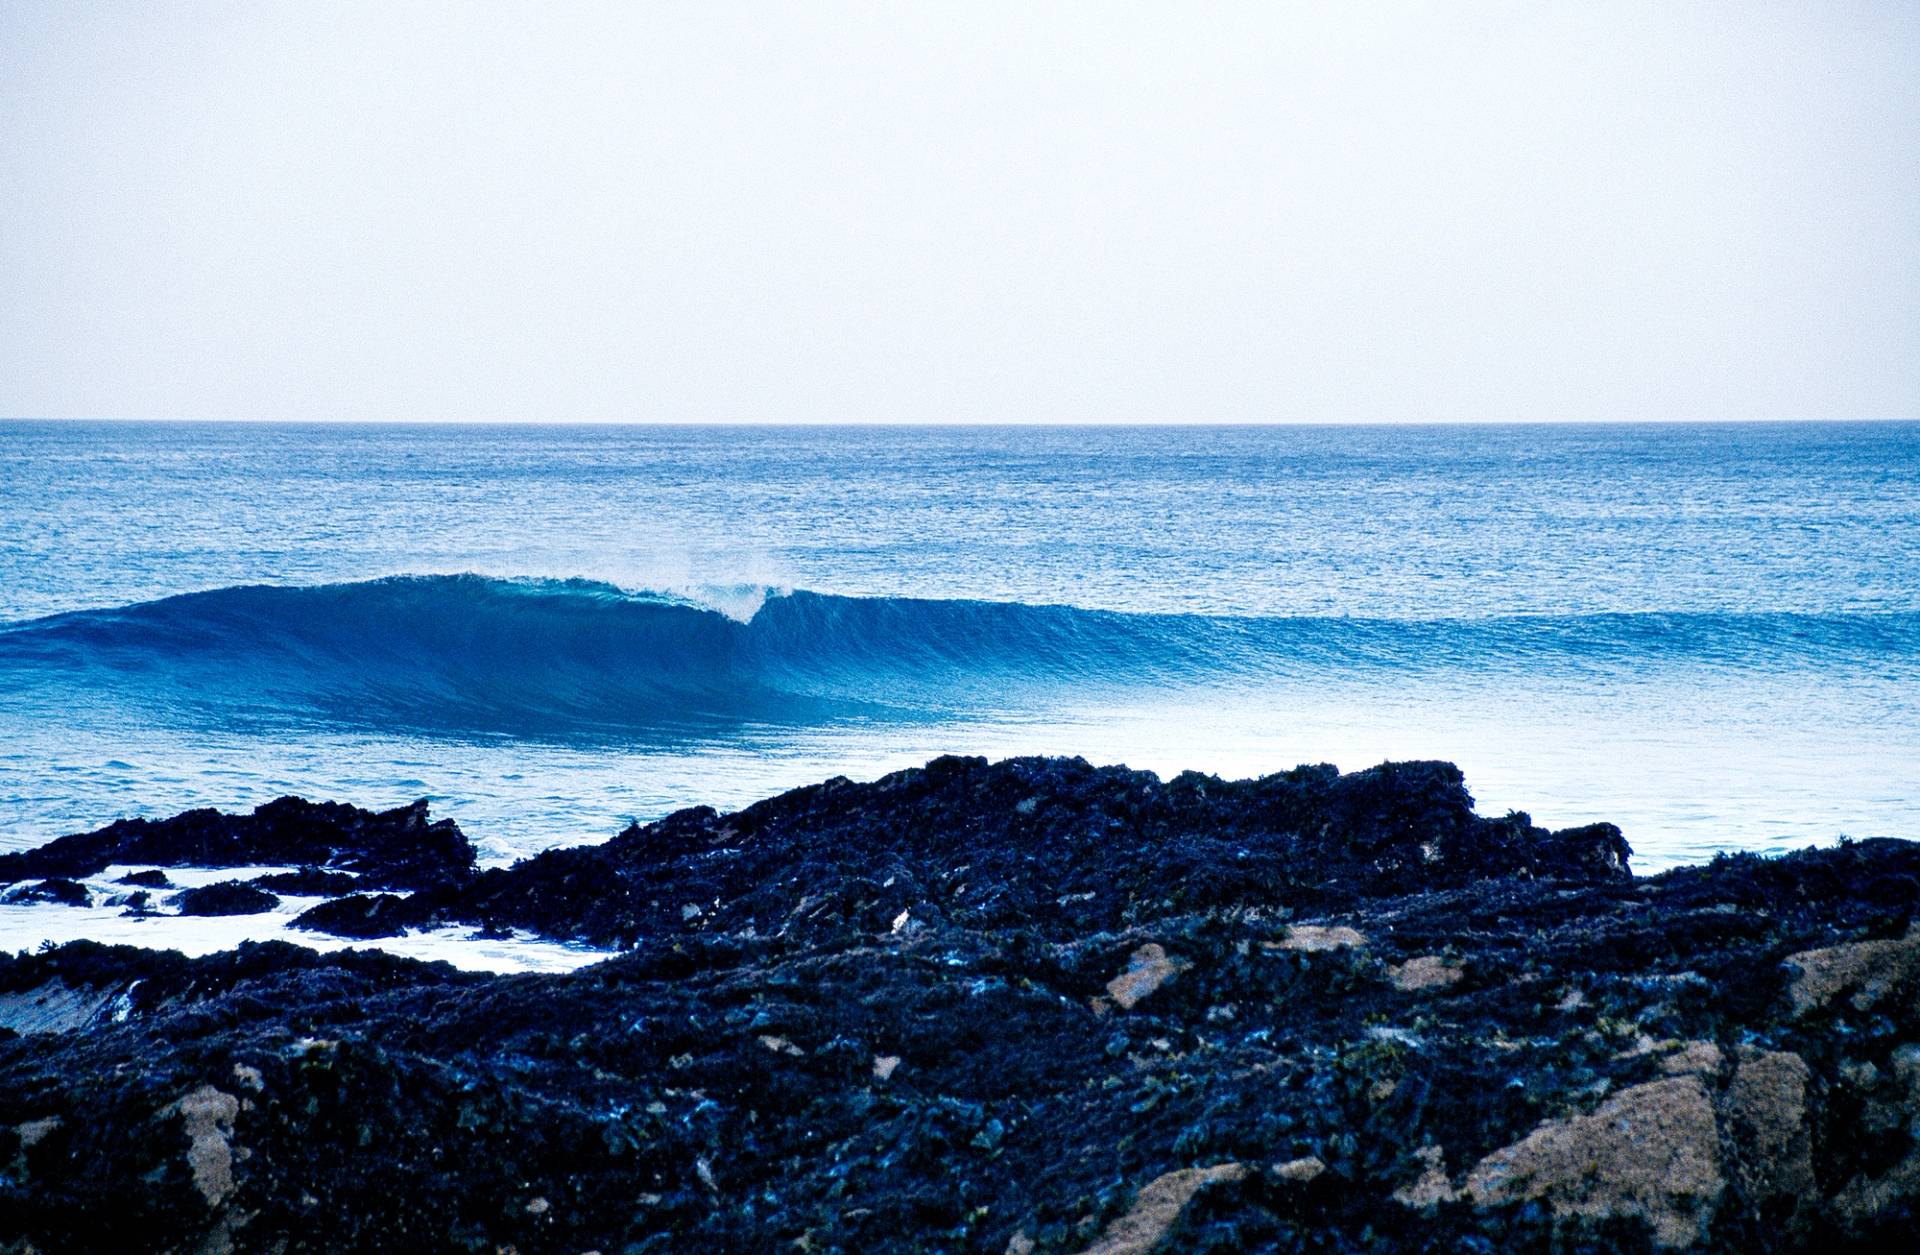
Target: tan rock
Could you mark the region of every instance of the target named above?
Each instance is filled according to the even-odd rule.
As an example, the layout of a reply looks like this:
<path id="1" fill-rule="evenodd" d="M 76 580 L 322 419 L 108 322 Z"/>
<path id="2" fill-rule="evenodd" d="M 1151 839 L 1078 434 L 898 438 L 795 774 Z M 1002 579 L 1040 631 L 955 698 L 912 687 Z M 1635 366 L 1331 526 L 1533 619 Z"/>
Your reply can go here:
<path id="1" fill-rule="evenodd" d="M 875 1055 L 872 1066 L 872 1074 L 876 1080 L 884 1082 L 889 1080 L 901 1063 L 901 1057 L 890 1055 Z"/>
<path id="2" fill-rule="evenodd" d="M 1424 955 L 1409 959 L 1403 963 L 1388 967 L 1387 974 L 1390 981 L 1397 989 L 1408 992 L 1431 990 L 1449 986 L 1461 979 L 1463 973 L 1461 967 L 1437 955 Z"/>
<path id="3" fill-rule="evenodd" d="M 1920 1191 L 1920 1155 L 1910 1155 L 1878 1178 L 1856 1177 L 1831 1200 L 1834 1211 L 1849 1225 L 1858 1226 L 1874 1219 L 1897 1205 L 1911 1201 Z"/>
<path id="4" fill-rule="evenodd" d="M 1423 1165 L 1422 1174 L 1414 1181 L 1396 1190 L 1391 1196 L 1393 1200 L 1409 1207 L 1424 1208 L 1454 1200 L 1457 1195 L 1445 1170 L 1445 1157 L 1443 1148 L 1436 1146 L 1425 1146 L 1415 1153 Z"/>
<path id="5" fill-rule="evenodd" d="M 1815 1186 L 1809 1129 L 1806 1120 L 1806 1095 L 1812 1072 L 1797 1053 L 1756 1051 L 1742 1058 L 1723 1101 L 1727 1131 L 1742 1185 L 1755 1197 L 1802 1196 Z"/>
<path id="6" fill-rule="evenodd" d="M 1324 1162 L 1317 1157 L 1309 1156 L 1274 1165 L 1272 1169 L 1273 1175 L 1283 1180 L 1301 1183 L 1309 1182 L 1321 1175 L 1326 1169 Z"/>
<path id="7" fill-rule="evenodd" d="M 1798 973 L 1788 989 L 1796 1017 L 1823 1006 L 1842 993 L 1853 990 L 1852 1005 L 1859 1010 L 1868 1010 L 1896 984 L 1912 977 L 1920 970 L 1920 928 L 1913 928 L 1901 939 L 1858 942 L 1797 953 L 1785 960 Z"/>
<path id="8" fill-rule="evenodd" d="M 1660 1059 L 1658 1066 L 1663 1073 L 1670 1075 L 1698 1074 L 1711 1076 L 1718 1073 L 1724 1063 L 1724 1054 L 1715 1043 L 1707 1041 L 1686 1041 L 1668 1044 L 1677 1047 Z"/>
<path id="9" fill-rule="evenodd" d="M 1200 1190 L 1215 1183 L 1240 1180 L 1248 1174 L 1247 1166 L 1237 1163 L 1228 1163 L 1210 1167 L 1178 1170 L 1156 1178 L 1141 1189 L 1129 1211 L 1109 1224 L 1095 1243 L 1086 1249 L 1083 1255 L 1148 1255 L 1164 1241 L 1186 1206 Z"/>
<path id="10" fill-rule="evenodd" d="M 1289 928 L 1285 937 L 1282 941 L 1262 943 L 1266 949 L 1317 952 L 1350 947 L 1360 947 L 1368 944 L 1367 936 L 1348 926 L 1297 925 Z"/>
<path id="11" fill-rule="evenodd" d="M 204 1085 L 179 1099 L 172 1108 L 182 1119 L 189 1142 L 187 1157 L 196 1185 L 211 1208 L 224 1203 L 236 1189 L 232 1174 L 233 1153 L 231 1143 L 234 1122 L 239 1110 L 238 1098 L 208 1085 Z"/>
<path id="12" fill-rule="evenodd" d="M 1130 957 L 1127 968 L 1111 980 L 1106 986 L 1109 996 L 1123 1009 L 1130 1010 L 1141 1000 L 1150 995 L 1189 965 L 1183 960 L 1171 957 L 1159 943 L 1146 943 L 1135 950 Z"/>
<path id="13" fill-rule="evenodd" d="M 1471 1169 L 1462 1192 L 1481 1207 L 1537 1199 L 1547 1202 L 1556 1217 L 1594 1219 L 1623 1215 L 1642 1217 L 1651 1225 L 1656 1243 L 1667 1248 L 1691 1245 L 1701 1240 L 1725 1186 L 1719 1165 L 1718 1136 L 1707 1091 L 1697 1074 L 1659 1080 L 1620 1091 L 1589 1115 L 1545 1122 L 1520 1142 L 1489 1155 Z"/>

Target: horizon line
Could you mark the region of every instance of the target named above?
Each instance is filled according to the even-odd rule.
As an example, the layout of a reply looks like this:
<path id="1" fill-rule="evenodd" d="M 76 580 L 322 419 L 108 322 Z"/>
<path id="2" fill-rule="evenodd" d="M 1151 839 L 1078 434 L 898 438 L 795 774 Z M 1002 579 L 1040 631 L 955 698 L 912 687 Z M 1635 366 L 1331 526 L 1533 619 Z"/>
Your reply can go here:
<path id="1" fill-rule="evenodd" d="M 486 427 L 519 427 L 796 428 L 1114 428 L 1560 426 L 1703 426 L 1908 424 L 1920 422 L 1920 416 L 1667 418 L 1663 417 L 1553 418 L 1245 419 L 1048 419 L 1030 420 L 916 419 L 683 419 L 605 418 L 534 419 L 514 418 L 262 418 L 143 416 L 0 415 L 0 423 L 35 424 L 191 426 Z"/>

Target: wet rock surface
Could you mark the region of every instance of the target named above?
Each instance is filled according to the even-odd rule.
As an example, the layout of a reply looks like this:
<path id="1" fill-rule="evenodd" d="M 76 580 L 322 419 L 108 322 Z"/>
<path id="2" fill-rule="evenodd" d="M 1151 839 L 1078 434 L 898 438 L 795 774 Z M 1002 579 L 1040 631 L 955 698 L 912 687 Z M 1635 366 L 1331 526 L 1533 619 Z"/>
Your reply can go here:
<path id="1" fill-rule="evenodd" d="M 0 1049 L 0 1240 L 49 1249 L 1149 1252 L 1210 1250 L 1565 1251 L 1896 1249 L 1910 1239 L 1920 1182 L 1920 941 L 1920 846 L 1884 840 L 1633 879 L 1611 828 L 1547 835 L 1523 820 L 1474 817 L 1452 769 L 1417 763 L 1341 777 L 1314 769 L 1257 782 L 1161 781 L 1057 760 L 947 760 L 867 786 L 831 782 L 728 816 L 689 811 L 590 850 L 560 851 L 454 889 L 325 906 L 532 927 L 566 936 L 634 936 L 628 953 L 567 975 L 476 976 L 357 950 L 325 956 L 277 943 L 201 958 L 79 944 L 0 962 L 0 1001 L 23 1025 Z"/>
<path id="2" fill-rule="evenodd" d="M 256 877 L 248 882 L 258 888 L 272 893 L 302 896 L 336 896 L 352 893 L 363 884 L 361 878 L 351 873 L 325 870 L 307 865 L 293 871 Z"/>
<path id="3" fill-rule="evenodd" d="M 425 801 L 378 813 L 343 804 L 282 797 L 242 816 L 202 808 L 162 820 L 124 819 L 94 832 L 61 838 L 33 850 L 0 855 L 0 882 L 53 877 L 76 878 L 97 875 L 112 863 L 216 868 L 287 864 L 328 868 L 362 875 L 368 888 L 420 889 L 457 883 L 474 873 L 474 850 L 451 820 L 430 821 Z"/>
<path id="4" fill-rule="evenodd" d="M 173 896 L 171 902 L 179 914 L 190 916 L 225 916 L 254 914 L 275 909 L 280 901 L 276 895 L 247 882 L 226 881 L 188 889 Z"/>
<path id="5" fill-rule="evenodd" d="M 46 903 L 69 906 L 84 907 L 91 904 L 91 894 L 85 886 L 73 880 L 61 877 L 53 877 L 39 882 L 15 886 L 0 895 L 0 902 L 16 905 Z"/>
<path id="6" fill-rule="evenodd" d="M 357 939 L 372 939 L 400 935 L 415 916 L 402 896 L 391 894 L 349 894 L 310 908 L 295 918 L 292 927 Z"/>

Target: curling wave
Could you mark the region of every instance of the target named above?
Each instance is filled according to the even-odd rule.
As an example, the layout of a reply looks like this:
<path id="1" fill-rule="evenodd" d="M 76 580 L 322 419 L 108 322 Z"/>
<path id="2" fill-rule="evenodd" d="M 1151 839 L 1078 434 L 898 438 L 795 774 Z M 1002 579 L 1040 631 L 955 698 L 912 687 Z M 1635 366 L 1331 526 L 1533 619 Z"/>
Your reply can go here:
<path id="1" fill-rule="evenodd" d="M 685 599 L 589 581 L 407 576 L 324 586 L 240 586 L 0 626 L 0 706 L 131 701 L 142 713 L 237 726 L 309 723 L 455 734 L 635 738 L 709 734 L 744 722 L 778 724 L 945 717 L 956 713 L 1049 708 L 1063 695 L 1096 699 L 1147 688 L 1247 687 L 1314 677 L 1388 681 L 1415 672 L 1592 672 L 1671 665 L 1720 668 L 1864 665 L 1877 675 L 1920 670 L 1920 614 L 1651 613 L 1424 620 L 1130 614 L 1053 605 L 771 592 L 745 621 Z"/>

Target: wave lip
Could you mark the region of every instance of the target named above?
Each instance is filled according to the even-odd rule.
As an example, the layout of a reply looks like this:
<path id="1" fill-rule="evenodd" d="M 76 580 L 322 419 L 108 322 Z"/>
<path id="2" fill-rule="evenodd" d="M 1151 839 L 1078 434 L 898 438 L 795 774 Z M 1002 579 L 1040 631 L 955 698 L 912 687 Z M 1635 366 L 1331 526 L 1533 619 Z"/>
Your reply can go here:
<path id="1" fill-rule="evenodd" d="M 1412 674 L 1511 672 L 1585 674 L 1631 668 L 1869 669 L 1874 675 L 1920 673 L 1920 612 L 1822 614 L 1679 612 L 1429 620 L 1228 617 L 1133 613 L 1025 603 L 849 596 L 774 589 L 730 604 L 759 604 L 744 620 L 679 595 L 629 591 L 602 582 L 435 574 L 316 586 L 238 586 L 0 626 L 0 706 L 57 708 L 60 701 L 130 700 L 148 712 L 242 723 L 314 722 L 465 734 L 648 737 L 699 735 L 750 723 L 811 724 L 850 718 L 928 719 L 964 712 L 1004 713 L 1154 689 L 1251 689 L 1303 680 L 1389 681 Z"/>

